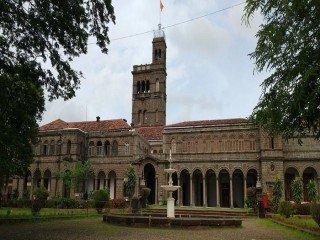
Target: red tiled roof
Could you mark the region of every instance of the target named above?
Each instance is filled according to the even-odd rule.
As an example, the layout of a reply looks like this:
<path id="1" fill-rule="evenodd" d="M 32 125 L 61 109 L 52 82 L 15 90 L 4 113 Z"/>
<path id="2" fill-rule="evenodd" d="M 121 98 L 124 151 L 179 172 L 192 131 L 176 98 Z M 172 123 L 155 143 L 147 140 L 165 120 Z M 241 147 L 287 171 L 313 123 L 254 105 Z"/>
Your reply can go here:
<path id="1" fill-rule="evenodd" d="M 58 119 L 54 121 L 44 125 L 39 128 L 40 131 L 50 130 L 54 130 L 70 128 L 76 128 L 81 129 L 81 130 L 86 132 L 95 131 L 105 131 L 110 130 L 125 129 L 129 129 L 131 128 L 126 121 L 122 119 L 106 120 L 102 120 L 98 122 L 96 121 L 71 122 L 66 122 L 60 119 Z"/>
<path id="2" fill-rule="evenodd" d="M 142 127 L 136 128 L 136 132 L 137 132 L 143 137 L 148 140 L 162 140 L 163 130 L 164 127 L 163 126 L 159 126 L 157 127 Z"/>
<path id="3" fill-rule="evenodd" d="M 222 125 L 229 125 L 238 124 L 249 123 L 249 120 L 242 118 L 237 118 L 233 119 L 226 119 L 208 120 L 204 120 L 190 121 L 186 121 L 169 125 L 165 126 L 168 127 L 184 127 L 199 126 L 203 126 Z"/>

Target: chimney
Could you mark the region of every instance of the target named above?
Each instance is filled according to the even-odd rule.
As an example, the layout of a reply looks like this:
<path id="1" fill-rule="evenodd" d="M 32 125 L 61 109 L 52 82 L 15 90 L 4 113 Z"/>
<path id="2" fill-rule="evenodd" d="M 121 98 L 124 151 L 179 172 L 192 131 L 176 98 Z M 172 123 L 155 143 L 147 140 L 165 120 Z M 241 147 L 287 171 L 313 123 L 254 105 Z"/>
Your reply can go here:
<path id="1" fill-rule="evenodd" d="M 96 118 L 97 123 L 98 122 L 100 122 L 100 117 L 98 115 Z"/>

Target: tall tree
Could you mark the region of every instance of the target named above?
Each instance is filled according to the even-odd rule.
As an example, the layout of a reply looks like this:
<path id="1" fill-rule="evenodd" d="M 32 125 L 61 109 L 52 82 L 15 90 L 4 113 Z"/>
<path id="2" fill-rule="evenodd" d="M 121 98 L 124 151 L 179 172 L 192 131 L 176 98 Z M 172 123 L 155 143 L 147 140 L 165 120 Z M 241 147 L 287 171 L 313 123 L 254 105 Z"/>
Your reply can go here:
<path id="1" fill-rule="evenodd" d="M 250 53 L 250 57 L 255 60 L 256 70 L 259 72 L 266 70 L 270 72 L 270 76 L 265 79 L 262 84 L 263 91 L 259 101 L 253 112 L 252 116 L 255 121 L 260 124 L 272 134 L 280 134 L 286 138 L 298 135 L 302 136 L 306 134 L 314 134 L 317 139 L 320 139 L 320 0 L 288 0 L 284 1 L 268 0 L 247 0 L 243 18 L 248 25 L 255 11 L 261 13 L 263 17 L 263 21 L 257 34 L 258 41 L 254 52 Z"/>
<path id="2" fill-rule="evenodd" d="M 0 189 L 3 185 L 3 179 L 16 174 L 21 174 L 29 165 L 32 160 L 32 144 L 36 143 L 37 123 L 41 118 L 44 108 L 44 90 L 48 91 L 49 99 L 52 100 L 61 97 L 66 100 L 75 96 L 75 91 L 79 86 L 82 73 L 71 68 L 70 63 L 75 57 L 87 53 L 87 49 L 89 37 L 93 37 L 103 53 L 107 53 L 108 35 L 108 24 L 111 20 L 115 24 L 114 10 L 110 0 L 74 0 L 70 1 L 52 0 L 2 0 L 0 4 L 0 116 Z"/>

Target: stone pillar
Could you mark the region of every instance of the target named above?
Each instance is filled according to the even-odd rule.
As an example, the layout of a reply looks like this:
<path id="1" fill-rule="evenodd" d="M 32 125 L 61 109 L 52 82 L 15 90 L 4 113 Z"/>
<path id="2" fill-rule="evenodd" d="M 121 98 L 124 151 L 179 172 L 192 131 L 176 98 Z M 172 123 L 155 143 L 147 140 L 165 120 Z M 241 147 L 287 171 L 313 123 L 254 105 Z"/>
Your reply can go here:
<path id="1" fill-rule="evenodd" d="M 178 206 L 181 206 L 181 188 L 182 187 L 178 188 L 177 193 L 177 198 L 178 196 L 177 202 Z M 179 187 L 180 185 L 180 179 L 178 176 L 178 183 L 177 183 Z"/>
<path id="2" fill-rule="evenodd" d="M 57 185 L 56 178 L 55 177 L 51 177 L 50 182 L 50 196 L 55 196 L 56 192 L 55 194 L 56 188 L 56 183 Z"/>
<path id="3" fill-rule="evenodd" d="M 158 177 L 156 177 L 155 180 L 155 204 L 158 204 Z"/>
<path id="4" fill-rule="evenodd" d="M 216 193 L 217 207 L 220 207 L 220 195 L 219 182 L 219 178 L 216 178 Z"/>
<path id="5" fill-rule="evenodd" d="M 204 176 L 203 181 L 203 207 L 206 207 L 207 206 L 206 195 L 206 179 Z"/>
<path id="6" fill-rule="evenodd" d="M 247 198 L 247 182 L 245 176 L 244 178 L 244 207 L 246 204 L 245 202 Z"/>
<path id="7" fill-rule="evenodd" d="M 44 184 L 44 179 L 45 178 L 41 177 L 40 184 L 40 186 L 43 186 Z"/>
<path id="8" fill-rule="evenodd" d="M 24 187 L 24 178 L 19 178 L 21 179 L 17 179 L 17 188 L 19 192 L 19 198 L 22 198 L 23 197 Z"/>
<path id="9" fill-rule="evenodd" d="M 194 206 L 193 199 L 193 183 L 191 175 L 190 177 L 190 206 Z"/>
<path id="10" fill-rule="evenodd" d="M 230 207 L 233 208 L 233 181 L 231 177 L 230 180 Z"/>

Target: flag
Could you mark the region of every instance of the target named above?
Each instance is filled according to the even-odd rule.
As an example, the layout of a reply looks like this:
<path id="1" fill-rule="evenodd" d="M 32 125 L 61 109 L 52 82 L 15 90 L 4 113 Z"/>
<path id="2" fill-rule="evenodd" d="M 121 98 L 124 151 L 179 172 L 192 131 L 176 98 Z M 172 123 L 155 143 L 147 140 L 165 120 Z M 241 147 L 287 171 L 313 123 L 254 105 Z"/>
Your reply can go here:
<path id="1" fill-rule="evenodd" d="M 163 5 L 161 0 L 160 1 L 160 10 L 162 11 L 164 7 L 164 5 Z"/>

